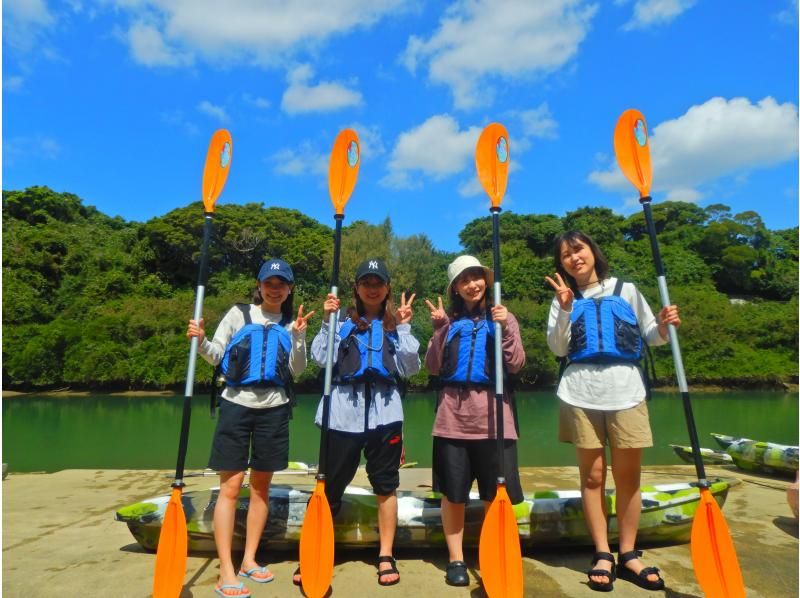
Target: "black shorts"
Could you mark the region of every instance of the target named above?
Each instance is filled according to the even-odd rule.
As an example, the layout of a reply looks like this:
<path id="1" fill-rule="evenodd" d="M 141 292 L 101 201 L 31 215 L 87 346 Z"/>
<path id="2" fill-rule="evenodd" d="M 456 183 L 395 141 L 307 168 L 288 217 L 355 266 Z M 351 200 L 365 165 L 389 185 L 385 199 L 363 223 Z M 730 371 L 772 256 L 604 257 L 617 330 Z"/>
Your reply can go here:
<path id="1" fill-rule="evenodd" d="M 473 481 L 477 479 L 480 498 L 485 501 L 492 501 L 496 494 L 498 470 L 497 439 L 463 440 L 446 438 L 433 436 L 433 490 L 445 495 L 451 503 L 467 503 Z M 516 440 L 504 440 L 504 457 L 506 488 L 512 504 L 520 503 L 524 499 L 519 478 Z"/>
<path id="2" fill-rule="evenodd" d="M 345 489 L 354 477 L 360 461 L 362 448 L 366 459 L 366 470 L 373 492 L 380 497 L 392 494 L 399 485 L 399 469 L 403 446 L 402 431 L 402 422 L 385 425 L 364 433 L 350 433 L 333 430 L 328 431 L 328 448 L 325 492 L 333 512 L 337 512 Z"/>
<path id="3" fill-rule="evenodd" d="M 218 420 L 214 436 L 208 467 L 220 471 L 244 471 L 249 468 L 256 471 L 272 472 L 284 469 L 288 466 L 289 445 L 289 423 L 290 409 L 288 404 L 273 408 L 258 409 L 246 407 L 221 398 Z"/>

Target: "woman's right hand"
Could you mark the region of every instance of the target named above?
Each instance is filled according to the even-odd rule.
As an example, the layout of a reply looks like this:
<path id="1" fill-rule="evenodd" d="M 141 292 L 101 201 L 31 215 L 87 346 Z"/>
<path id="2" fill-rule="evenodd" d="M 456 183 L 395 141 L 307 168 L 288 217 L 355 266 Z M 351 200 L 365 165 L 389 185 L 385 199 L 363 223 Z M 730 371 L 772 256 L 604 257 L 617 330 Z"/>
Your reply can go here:
<path id="1" fill-rule="evenodd" d="M 204 319 L 200 319 L 199 324 L 194 320 L 189 320 L 186 337 L 190 340 L 195 337 L 198 338 L 198 342 L 202 343 L 205 338 L 204 327 Z"/>
<path id="2" fill-rule="evenodd" d="M 331 314 L 339 312 L 340 304 L 340 300 L 336 296 L 329 292 L 323 306 L 323 310 L 324 318 L 327 323 Z"/>
<path id="3" fill-rule="evenodd" d="M 574 293 L 570 287 L 565 283 L 560 274 L 557 271 L 554 275 L 556 280 L 546 275 L 545 279 L 555 291 L 560 308 L 565 311 L 571 311 L 574 298 Z"/>
<path id="4" fill-rule="evenodd" d="M 438 298 L 438 307 L 426 299 L 425 302 L 430 312 L 432 323 L 435 330 L 447 323 L 448 317 L 443 305 L 441 295 Z"/>

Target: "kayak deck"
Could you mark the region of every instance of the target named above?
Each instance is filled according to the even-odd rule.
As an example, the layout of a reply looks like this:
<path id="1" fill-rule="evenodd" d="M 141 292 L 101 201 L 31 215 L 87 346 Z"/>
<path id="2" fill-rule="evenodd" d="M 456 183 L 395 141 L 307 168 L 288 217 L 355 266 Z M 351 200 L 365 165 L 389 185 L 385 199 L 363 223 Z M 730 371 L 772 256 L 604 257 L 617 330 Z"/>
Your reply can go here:
<path id="1" fill-rule="evenodd" d="M 581 496 L 579 490 L 546 490 L 525 493 L 525 501 L 513 507 L 522 545 L 577 546 L 592 545 L 592 540 L 584 520 Z M 699 497 L 698 489 L 687 482 L 642 487 L 642 511 L 638 539 L 639 544 L 688 542 Z M 429 491 L 400 490 L 398 494 L 398 525 L 395 540 L 396 547 L 430 547 L 445 545 L 440 516 L 440 495 Z M 260 544 L 274 548 L 295 548 L 299 540 L 307 503 L 313 489 L 311 484 L 293 484 L 272 483 L 270 490 L 270 515 Z M 334 534 L 337 547 L 361 547 L 378 543 L 376 498 L 370 491 L 360 487 L 348 486 L 341 509 L 334 519 Z M 182 498 L 189 536 L 189 549 L 194 552 L 214 552 L 213 513 L 219 488 L 184 492 Z M 118 509 L 115 518 L 126 523 L 137 542 L 148 550 L 156 550 L 162 521 L 169 495 L 147 499 Z M 465 510 L 464 545 L 477 546 L 484 514 L 483 503 L 474 492 Z M 249 489 L 246 485 L 241 492 L 235 521 L 233 549 L 243 550 Z M 609 488 L 607 495 L 609 518 L 609 540 L 614 543 L 618 534 L 614 490 Z M 722 508 L 733 481 L 718 479 L 712 484 L 711 493 Z"/>

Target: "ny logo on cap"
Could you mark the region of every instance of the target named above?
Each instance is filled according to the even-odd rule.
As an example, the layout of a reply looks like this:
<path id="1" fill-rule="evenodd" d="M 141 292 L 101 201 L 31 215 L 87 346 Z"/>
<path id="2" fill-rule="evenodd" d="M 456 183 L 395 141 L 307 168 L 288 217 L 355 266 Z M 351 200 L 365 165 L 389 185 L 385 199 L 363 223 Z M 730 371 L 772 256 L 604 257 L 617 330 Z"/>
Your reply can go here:
<path id="1" fill-rule="evenodd" d="M 270 269 L 273 270 L 280 270 L 280 265 L 278 262 L 274 262 L 270 265 Z"/>
<path id="2" fill-rule="evenodd" d="M 373 261 L 369 261 L 368 267 L 370 268 L 368 269 L 378 269 L 378 264 L 377 260 L 371 260 Z"/>

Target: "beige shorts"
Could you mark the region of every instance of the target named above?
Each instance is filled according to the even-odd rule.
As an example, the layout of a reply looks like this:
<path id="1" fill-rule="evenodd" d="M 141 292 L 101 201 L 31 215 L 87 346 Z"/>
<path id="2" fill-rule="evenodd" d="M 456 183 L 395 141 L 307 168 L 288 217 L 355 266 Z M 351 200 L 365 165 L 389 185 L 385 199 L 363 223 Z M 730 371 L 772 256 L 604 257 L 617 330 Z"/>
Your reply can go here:
<path id="1" fill-rule="evenodd" d="M 559 441 L 573 443 L 577 448 L 590 449 L 602 448 L 607 444 L 613 448 L 644 448 L 653 446 L 652 436 L 646 400 L 636 406 L 625 410 L 609 411 L 585 409 L 567 404 L 562 401 L 560 406 L 559 429 Z"/>

